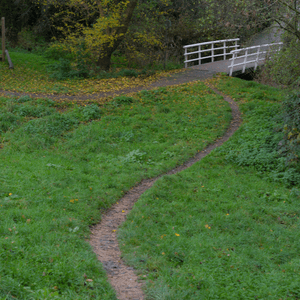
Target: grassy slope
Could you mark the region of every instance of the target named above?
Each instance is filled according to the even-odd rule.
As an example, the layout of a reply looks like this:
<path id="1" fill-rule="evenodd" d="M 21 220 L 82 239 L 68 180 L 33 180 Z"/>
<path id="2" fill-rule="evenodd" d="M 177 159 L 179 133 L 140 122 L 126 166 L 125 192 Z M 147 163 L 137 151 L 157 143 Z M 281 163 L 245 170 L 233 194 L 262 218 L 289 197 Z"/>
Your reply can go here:
<path id="1" fill-rule="evenodd" d="M 0 98 L 0 131 L 2 148 L 0 152 L 0 282 L 0 299 L 44 299 L 52 292 L 52 298 L 63 299 L 115 299 L 115 294 L 106 281 L 106 276 L 86 240 L 89 234 L 89 226 L 100 220 L 100 213 L 114 203 L 128 190 L 143 178 L 155 176 L 181 163 L 223 134 L 231 119 L 230 109 L 220 96 L 214 94 L 202 82 L 178 87 L 164 88 L 149 92 L 142 92 L 132 98 L 125 97 L 117 98 L 99 108 L 94 105 L 79 107 L 69 104 L 65 107 L 50 100 L 32 100 L 27 97 L 16 99 Z M 65 112 L 57 112 L 57 108 Z"/>
<path id="2" fill-rule="evenodd" d="M 91 94 L 99 92 L 117 91 L 117 90 L 147 85 L 159 76 L 163 76 L 167 74 L 167 72 L 161 72 L 146 78 L 139 76 L 138 78 L 132 77 L 125 77 L 106 79 L 71 79 L 60 81 L 50 78 L 49 74 L 46 70 L 48 65 L 53 63 L 57 63 L 57 61 L 46 59 L 45 57 L 38 55 L 29 53 L 15 52 L 10 52 L 10 56 L 14 65 L 14 69 L 11 71 L 6 63 L 0 63 L 0 89 L 11 91 L 56 94 L 68 94 L 72 95 L 85 94 Z"/>
<path id="3" fill-rule="evenodd" d="M 292 188 L 287 188 L 284 180 L 277 182 L 271 181 L 269 176 L 265 176 L 269 171 L 263 159 L 268 163 L 268 155 L 252 157 L 258 161 L 248 166 L 239 161 L 240 166 L 231 162 L 227 154 L 233 151 L 243 153 L 243 148 L 248 139 L 257 141 L 255 147 L 260 148 L 259 142 L 263 141 L 265 137 L 276 133 L 271 131 L 274 124 L 273 116 L 280 112 L 280 101 L 282 94 L 276 89 L 237 79 L 222 77 L 211 82 L 218 88 L 238 101 L 243 114 L 244 123 L 230 141 L 190 168 L 174 176 L 164 176 L 149 190 L 141 198 L 136 204 L 119 234 L 120 243 L 126 260 L 138 269 L 142 279 L 146 280 L 148 299 L 299 299 L 300 274 L 299 270 L 300 262 L 299 202 L 300 198 L 299 182 Z"/>

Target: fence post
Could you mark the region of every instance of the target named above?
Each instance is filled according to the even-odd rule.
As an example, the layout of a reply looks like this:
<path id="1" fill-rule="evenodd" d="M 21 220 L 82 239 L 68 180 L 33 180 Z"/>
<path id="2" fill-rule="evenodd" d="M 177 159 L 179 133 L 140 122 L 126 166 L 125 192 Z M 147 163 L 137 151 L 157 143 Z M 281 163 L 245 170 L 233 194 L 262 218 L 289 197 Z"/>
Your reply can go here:
<path id="1" fill-rule="evenodd" d="M 239 49 L 238 48 L 238 41 L 236 39 L 235 44 L 235 50 Z"/>
<path id="2" fill-rule="evenodd" d="M 246 49 L 245 53 L 244 64 L 243 68 L 242 73 L 245 73 L 246 66 L 248 54 L 248 49 Z"/>
<path id="3" fill-rule="evenodd" d="M 214 62 L 214 43 L 212 43 L 211 51 L 212 57 L 212 62 Z"/>
<path id="4" fill-rule="evenodd" d="M 231 59 L 232 59 L 232 61 L 230 67 L 230 72 L 229 76 L 231 77 L 232 76 L 234 63 L 237 53 L 234 52 Z"/>
<path id="5" fill-rule="evenodd" d="M 198 48 L 199 53 L 198 57 L 199 59 L 199 65 L 201 65 L 201 44 Z"/>
<path id="6" fill-rule="evenodd" d="M 5 59 L 5 19 L 6 18 L 2 17 L 2 60 L 4 63 Z"/>
<path id="7" fill-rule="evenodd" d="M 226 40 L 223 44 L 224 48 L 224 60 L 226 60 Z"/>
<path id="8" fill-rule="evenodd" d="M 255 69 L 256 71 L 259 61 L 260 47 L 261 47 L 260 44 L 258 48 L 257 55 L 255 65 L 254 71 Z"/>
<path id="9" fill-rule="evenodd" d="M 188 51 L 187 53 L 187 48 L 185 48 L 185 61 L 187 60 L 187 55 Z M 185 69 L 186 68 L 188 67 L 188 63 L 185 62 Z"/>

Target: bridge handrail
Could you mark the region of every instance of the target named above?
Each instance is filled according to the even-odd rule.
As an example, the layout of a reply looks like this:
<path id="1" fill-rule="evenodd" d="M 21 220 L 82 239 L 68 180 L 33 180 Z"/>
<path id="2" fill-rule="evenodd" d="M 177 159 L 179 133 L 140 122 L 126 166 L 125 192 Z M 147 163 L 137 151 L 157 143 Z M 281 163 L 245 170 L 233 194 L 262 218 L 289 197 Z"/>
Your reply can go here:
<path id="1" fill-rule="evenodd" d="M 280 42 L 278 43 L 266 44 L 254 46 L 233 50 L 229 53 L 232 54 L 232 58 L 228 59 L 231 60 L 231 65 L 227 67 L 230 68 L 229 76 L 232 76 L 234 66 L 243 66 L 243 68 L 242 72 L 244 73 L 246 68 L 246 65 L 251 63 L 255 63 L 254 68 L 255 71 L 257 67 L 259 62 L 266 59 L 266 56 L 260 57 L 263 53 L 263 55 L 267 54 L 271 52 L 276 52 L 280 51 L 283 44 L 284 43 Z M 244 57 L 244 61 L 241 63 L 235 63 L 235 59 L 240 59 Z M 253 60 L 246 60 L 251 56 L 255 56 L 257 57 Z M 278 49 L 270 49 L 274 46 L 279 46 Z M 245 54 L 243 55 L 238 56 L 239 53 L 243 52 L 244 50 Z M 252 50 L 256 50 L 256 52 L 248 53 Z M 260 51 L 261 49 L 262 48 L 267 48 L 263 51 Z"/>
<path id="2" fill-rule="evenodd" d="M 198 61 L 200 66 L 202 60 L 205 59 L 211 58 L 211 61 L 214 62 L 214 58 L 223 56 L 224 60 L 226 60 L 226 56 L 231 55 L 231 53 L 226 52 L 227 49 L 234 48 L 237 50 L 238 46 L 239 48 L 238 42 L 240 39 L 238 38 L 234 38 L 236 39 L 229 39 L 213 41 L 200 43 L 189 45 L 184 46 L 185 52 L 184 54 L 185 58 L 185 68 L 187 68 L 189 62 Z M 200 54 L 204 52 L 211 52 L 211 55 L 209 56 L 202 57 Z M 198 54 L 198 58 L 190 59 L 188 59 L 188 55 Z M 188 52 L 188 48 L 193 48 L 198 47 L 198 51 Z M 207 49 L 201 49 L 201 47 L 206 45 L 211 45 L 211 48 Z M 214 48 L 215 43 L 216 44 L 221 44 L 219 43 L 223 43 L 223 47 L 220 47 Z M 215 54 L 215 50 L 224 50 L 222 54 Z M 225 44 L 230 42 L 234 42 L 236 43 L 232 46 L 225 46 L 227 45 Z"/>

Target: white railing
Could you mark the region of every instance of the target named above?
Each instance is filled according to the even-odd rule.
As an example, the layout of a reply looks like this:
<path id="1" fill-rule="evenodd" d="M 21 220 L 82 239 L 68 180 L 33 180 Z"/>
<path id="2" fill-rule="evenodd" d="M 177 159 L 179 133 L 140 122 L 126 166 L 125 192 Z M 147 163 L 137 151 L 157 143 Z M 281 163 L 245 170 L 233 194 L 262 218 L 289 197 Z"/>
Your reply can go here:
<path id="1" fill-rule="evenodd" d="M 185 55 L 185 68 L 189 67 L 188 66 L 188 63 L 198 61 L 198 64 L 201 65 L 202 60 L 207 59 L 211 59 L 210 62 L 214 62 L 216 57 L 223 57 L 224 60 L 226 60 L 228 55 L 232 55 L 231 52 L 226 51 L 233 48 L 237 50 L 239 46 L 238 44 L 239 38 L 234 39 L 220 40 L 189 45 L 183 47 L 185 50 L 184 57 Z M 206 52 L 206 53 L 210 52 L 210 55 L 205 56 L 201 55 Z M 197 56 L 196 58 L 189 59 L 190 55 Z M 210 48 L 205 47 L 208 45 L 212 45 L 211 46 Z M 191 50 L 191 52 L 187 51 Z M 218 52 L 217 54 L 215 53 Z"/>
<path id="2" fill-rule="evenodd" d="M 268 58 L 270 58 L 270 54 L 276 52 L 280 51 L 283 44 L 281 41 L 280 43 L 266 44 L 255 46 L 239 49 L 231 51 L 232 57 L 231 59 L 230 57 L 231 62 L 230 66 L 227 68 L 230 68 L 229 75 L 230 76 L 232 76 L 233 70 L 234 67 L 239 66 L 243 66 L 242 71 L 242 73 L 244 73 L 248 64 L 248 67 L 253 67 L 253 65 L 249 66 L 250 64 L 254 64 L 254 69 L 255 71 L 257 67 L 261 61 L 265 61 Z M 250 60 L 247 59 L 250 58 Z"/>

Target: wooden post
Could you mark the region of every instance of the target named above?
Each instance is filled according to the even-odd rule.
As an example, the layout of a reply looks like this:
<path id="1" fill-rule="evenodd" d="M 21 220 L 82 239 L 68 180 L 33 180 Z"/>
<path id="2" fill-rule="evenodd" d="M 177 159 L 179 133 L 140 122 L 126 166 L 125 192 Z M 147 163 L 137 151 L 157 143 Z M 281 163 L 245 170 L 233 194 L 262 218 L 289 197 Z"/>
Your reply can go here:
<path id="1" fill-rule="evenodd" d="M 244 60 L 244 63 L 242 73 L 245 73 L 246 67 L 248 56 L 248 49 L 246 48 Z"/>
<path id="2" fill-rule="evenodd" d="M 234 52 L 231 59 L 232 61 L 231 60 L 230 71 L 229 76 L 231 77 L 233 73 L 233 68 L 236 56 L 237 56 L 237 53 Z"/>
<path id="3" fill-rule="evenodd" d="M 5 61 L 5 19 L 6 18 L 2 17 L 2 61 Z"/>
<path id="4" fill-rule="evenodd" d="M 188 60 L 188 54 L 187 56 L 188 52 L 186 47 L 185 49 L 185 56 L 184 54 L 185 58 L 185 61 Z M 186 61 L 185 63 L 185 68 L 189 67 L 188 66 L 188 64 Z"/>
<path id="5" fill-rule="evenodd" d="M 9 69 L 14 69 L 14 67 L 12 62 L 10 58 L 8 50 L 5 50 L 6 55 L 9 65 Z"/>
<path id="6" fill-rule="evenodd" d="M 202 45 L 198 46 L 198 53 L 199 51 L 198 55 L 199 61 L 199 65 L 201 65 L 201 46 Z"/>
<path id="7" fill-rule="evenodd" d="M 259 63 L 260 48 L 262 46 L 259 45 L 257 53 L 257 57 L 256 58 L 254 70 L 256 70 Z"/>
<path id="8" fill-rule="evenodd" d="M 239 49 L 238 48 L 238 41 L 236 39 L 235 44 L 235 50 Z"/>

